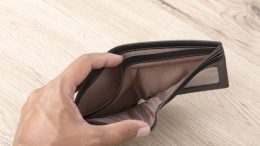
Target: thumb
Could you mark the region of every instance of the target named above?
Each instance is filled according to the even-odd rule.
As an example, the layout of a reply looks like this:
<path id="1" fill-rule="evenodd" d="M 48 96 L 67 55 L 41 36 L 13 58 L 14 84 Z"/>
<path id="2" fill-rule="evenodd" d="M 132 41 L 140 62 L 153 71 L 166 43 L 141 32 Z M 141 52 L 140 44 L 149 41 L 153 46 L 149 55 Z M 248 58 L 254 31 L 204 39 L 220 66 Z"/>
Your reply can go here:
<path id="1" fill-rule="evenodd" d="M 123 121 L 107 125 L 102 126 L 98 127 L 101 128 L 99 132 L 103 132 L 103 142 L 107 145 L 117 145 L 126 141 L 130 139 L 132 139 L 136 137 L 139 137 L 148 135 L 150 132 L 150 126 L 146 123 L 142 121 L 134 120 L 125 120 Z"/>

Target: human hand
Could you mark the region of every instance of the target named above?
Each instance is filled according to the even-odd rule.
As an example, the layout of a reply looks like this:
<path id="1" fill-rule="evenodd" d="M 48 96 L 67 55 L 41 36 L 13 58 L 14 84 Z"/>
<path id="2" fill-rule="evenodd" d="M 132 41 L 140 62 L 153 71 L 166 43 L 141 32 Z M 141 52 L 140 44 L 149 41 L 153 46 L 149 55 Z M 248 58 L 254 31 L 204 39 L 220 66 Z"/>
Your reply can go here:
<path id="1" fill-rule="evenodd" d="M 13 146 L 56 146 L 81 146 L 116 145 L 136 137 L 148 135 L 150 131 L 150 127 L 145 122 L 134 120 L 127 120 L 107 125 L 97 126 L 88 124 L 82 117 L 73 100 L 76 88 L 84 79 L 92 69 L 116 66 L 122 62 L 122 56 L 106 53 L 98 53 L 94 54 L 89 54 L 81 56 L 73 62 L 58 76 L 42 87 L 32 92 L 27 101 L 23 106 L 21 110 L 21 115 L 20 119 L 13 144 Z"/>

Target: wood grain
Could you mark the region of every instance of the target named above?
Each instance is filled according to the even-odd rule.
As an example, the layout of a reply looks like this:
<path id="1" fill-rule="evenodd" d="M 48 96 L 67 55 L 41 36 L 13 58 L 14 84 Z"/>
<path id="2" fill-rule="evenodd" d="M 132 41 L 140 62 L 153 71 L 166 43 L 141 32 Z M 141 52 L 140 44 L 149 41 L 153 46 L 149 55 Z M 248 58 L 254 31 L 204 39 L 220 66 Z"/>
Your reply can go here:
<path id="1" fill-rule="evenodd" d="M 76 0 L 72 1 L 66 0 L 0 0 L 0 116 L 0 146 L 7 146 L 11 145 L 18 121 L 20 107 L 22 106 L 31 90 L 41 86 L 61 72 L 73 59 L 82 54 L 92 52 L 104 52 L 117 45 L 139 41 L 146 41 L 180 39 L 195 39 L 218 40 L 223 42 L 226 54 L 230 84 L 230 88 L 218 90 L 188 94 L 178 96 L 159 113 L 158 125 L 151 135 L 130 141 L 122 145 L 256 145 L 260 145 L 260 57 L 260 3 L 256 0 L 198 0 L 194 1 L 186 0 L 113 0 L 107 1 L 97 0 L 93 1 L 87 0 Z"/>

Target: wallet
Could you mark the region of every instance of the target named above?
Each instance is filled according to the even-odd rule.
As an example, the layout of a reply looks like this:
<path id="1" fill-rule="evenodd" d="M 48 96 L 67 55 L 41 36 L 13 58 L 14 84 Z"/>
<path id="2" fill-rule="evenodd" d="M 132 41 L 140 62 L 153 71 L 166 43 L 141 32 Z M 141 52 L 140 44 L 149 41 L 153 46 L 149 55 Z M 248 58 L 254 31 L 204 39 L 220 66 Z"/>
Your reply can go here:
<path id="1" fill-rule="evenodd" d="M 77 87 L 77 94 L 75 98 L 75 102 L 79 110 L 83 117 L 88 123 L 96 125 L 103 125 L 130 119 L 141 120 L 149 124 L 152 130 L 155 126 L 158 112 L 177 95 L 201 91 L 210 90 L 228 87 L 228 78 L 226 66 L 226 62 L 223 48 L 221 42 L 214 41 L 180 40 L 178 41 L 166 41 L 144 42 L 122 45 L 109 50 L 110 53 L 118 54 L 123 56 L 123 60 L 121 64 L 115 67 L 108 67 L 92 70 L 82 83 Z"/>

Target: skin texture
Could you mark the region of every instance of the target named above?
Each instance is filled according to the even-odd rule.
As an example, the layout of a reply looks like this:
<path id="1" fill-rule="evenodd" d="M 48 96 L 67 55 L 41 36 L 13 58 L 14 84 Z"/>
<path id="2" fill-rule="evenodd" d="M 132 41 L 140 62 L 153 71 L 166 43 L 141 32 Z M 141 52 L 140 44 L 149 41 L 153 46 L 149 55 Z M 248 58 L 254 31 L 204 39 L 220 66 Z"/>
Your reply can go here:
<path id="1" fill-rule="evenodd" d="M 84 79 L 92 69 L 116 66 L 122 62 L 122 56 L 106 53 L 97 53 L 93 54 L 87 54 L 80 57 L 71 63 L 62 73 L 42 87 L 33 91 L 28 98 L 27 102 L 22 106 L 20 119 L 14 140 L 13 145 L 14 146 L 82 146 L 117 145 L 136 137 L 148 135 L 150 131 L 150 128 L 147 123 L 135 120 L 127 120 L 107 125 L 97 126 L 88 124 L 82 117 L 73 100 L 76 88 Z"/>

